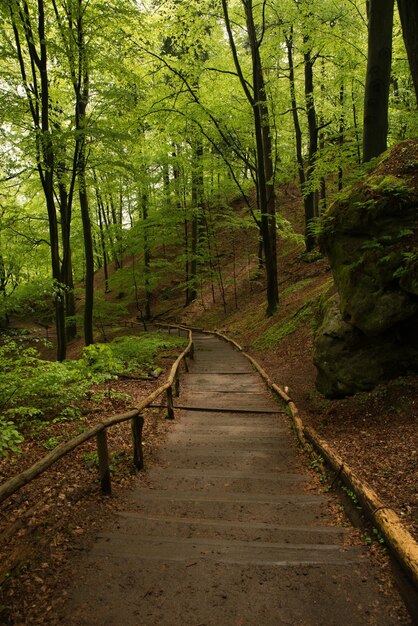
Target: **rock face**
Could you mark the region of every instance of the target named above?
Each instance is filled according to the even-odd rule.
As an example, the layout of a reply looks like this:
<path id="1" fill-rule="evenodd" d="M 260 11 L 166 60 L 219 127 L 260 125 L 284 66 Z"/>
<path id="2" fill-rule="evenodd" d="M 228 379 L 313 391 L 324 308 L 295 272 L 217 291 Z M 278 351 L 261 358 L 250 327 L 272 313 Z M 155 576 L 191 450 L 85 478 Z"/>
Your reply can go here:
<path id="1" fill-rule="evenodd" d="M 330 260 L 338 295 L 323 306 L 321 322 L 315 336 L 314 361 L 318 371 L 317 388 L 328 397 L 342 396 L 372 388 L 380 381 L 413 371 L 418 371 L 418 140 L 401 143 L 381 157 L 377 167 L 347 191 L 344 196 L 332 206 L 324 219 L 320 244 Z"/>

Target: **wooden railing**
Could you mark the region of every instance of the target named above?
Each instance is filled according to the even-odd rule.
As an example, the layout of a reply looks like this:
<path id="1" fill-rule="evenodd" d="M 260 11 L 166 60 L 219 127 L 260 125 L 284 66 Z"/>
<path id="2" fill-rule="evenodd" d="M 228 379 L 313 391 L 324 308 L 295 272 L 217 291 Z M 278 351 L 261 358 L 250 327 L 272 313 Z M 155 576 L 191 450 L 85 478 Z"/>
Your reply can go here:
<path id="1" fill-rule="evenodd" d="M 24 486 L 39 476 L 60 459 L 84 443 L 96 436 L 98 454 L 101 489 L 104 494 L 111 494 L 111 484 L 109 458 L 107 439 L 107 429 L 119 423 L 130 421 L 132 430 L 133 448 L 133 460 L 137 471 L 144 467 L 142 447 L 142 431 L 144 419 L 141 413 L 163 394 L 166 393 L 167 403 L 167 418 L 174 419 L 173 394 L 173 385 L 175 394 L 179 395 L 179 368 L 183 359 L 187 370 L 186 356 L 193 358 L 193 347 L 192 332 L 188 329 L 188 344 L 173 364 L 166 382 L 148 396 L 134 409 L 126 413 L 116 415 L 106 419 L 72 439 L 59 445 L 39 461 L 19 474 L 5 481 L 0 487 L 0 504 Z"/>

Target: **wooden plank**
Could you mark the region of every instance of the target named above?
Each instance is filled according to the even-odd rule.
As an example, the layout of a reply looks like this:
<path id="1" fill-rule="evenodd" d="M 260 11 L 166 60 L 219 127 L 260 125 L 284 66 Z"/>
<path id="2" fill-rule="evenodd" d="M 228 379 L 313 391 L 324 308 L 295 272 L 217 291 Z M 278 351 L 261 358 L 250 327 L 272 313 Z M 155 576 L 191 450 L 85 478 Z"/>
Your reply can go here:
<path id="1" fill-rule="evenodd" d="M 200 407 L 196 406 L 178 405 L 173 405 L 173 408 L 176 409 L 190 411 L 225 413 L 255 414 L 283 414 L 283 410 L 277 409 L 253 409 L 231 408 Z M 162 409 L 166 407 L 163 405 L 158 405 L 152 404 L 147 406 L 150 408 L 158 408 Z"/>

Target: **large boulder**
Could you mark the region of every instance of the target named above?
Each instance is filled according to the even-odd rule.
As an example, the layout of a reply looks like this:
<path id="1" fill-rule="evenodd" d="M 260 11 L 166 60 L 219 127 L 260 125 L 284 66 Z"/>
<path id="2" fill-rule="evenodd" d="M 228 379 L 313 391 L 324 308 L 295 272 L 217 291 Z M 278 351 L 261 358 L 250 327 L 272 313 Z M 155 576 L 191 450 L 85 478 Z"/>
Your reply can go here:
<path id="1" fill-rule="evenodd" d="M 359 329 L 344 320 L 340 311 L 338 296 L 330 299 L 322 307 L 323 316 L 322 321 L 316 333 L 314 347 L 314 362 L 318 371 L 316 385 L 319 391 L 329 398 L 342 397 L 371 389 L 383 380 L 395 377 L 413 371 L 418 371 L 418 315 L 397 325 L 396 331 L 391 329 L 378 335 L 367 336 Z"/>
<path id="2" fill-rule="evenodd" d="M 319 243 L 329 258 L 339 299 L 328 303 L 315 337 L 314 359 L 319 373 L 317 383 L 319 390 L 329 396 L 340 396 L 371 388 L 383 379 L 418 370 L 418 140 L 401 143 L 381 157 L 378 166 L 347 191 L 331 208 L 323 220 L 323 230 Z"/>

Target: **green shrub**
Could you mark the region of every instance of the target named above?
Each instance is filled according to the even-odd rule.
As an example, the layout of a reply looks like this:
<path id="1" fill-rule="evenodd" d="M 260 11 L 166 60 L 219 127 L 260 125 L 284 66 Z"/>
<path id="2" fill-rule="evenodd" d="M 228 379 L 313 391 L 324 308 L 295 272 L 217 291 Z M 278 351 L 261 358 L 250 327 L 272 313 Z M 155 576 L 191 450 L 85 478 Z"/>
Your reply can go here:
<path id="1" fill-rule="evenodd" d="M 0 416 L 0 457 L 7 457 L 10 451 L 16 454 L 20 452 L 19 444 L 23 442 L 24 438 L 20 434 L 12 421 L 8 421 Z"/>
<path id="2" fill-rule="evenodd" d="M 92 385 L 114 378 L 119 374 L 123 374 L 147 372 L 155 368 L 155 358 L 163 350 L 183 346 L 185 339 L 161 333 L 148 333 L 140 336 L 126 336 L 118 338 L 109 344 L 94 344 L 84 349 L 82 358 L 74 361 L 52 362 L 41 359 L 37 350 L 33 348 L 28 348 L 13 339 L 7 339 L 0 348 L 0 456 L 5 456 L 9 451 L 17 452 L 19 444 L 23 439 L 18 430 L 34 426 L 49 419 L 54 423 L 79 417 L 81 413 L 79 405 Z"/>
<path id="3" fill-rule="evenodd" d="M 136 372 L 143 373 L 152 370 L 155 366 L 155 358 L 163 349 L 178 347 L 184 345 L 185 339 L 158 332 L 148 333 L 138 336 L 127 336 L 119 337 L 109 344 L 95 344 L 84 349 L 82 359 L 87 368 L 97 373 L 105 373 L 115 376 L 121 373 L 128 374 Z"/>

